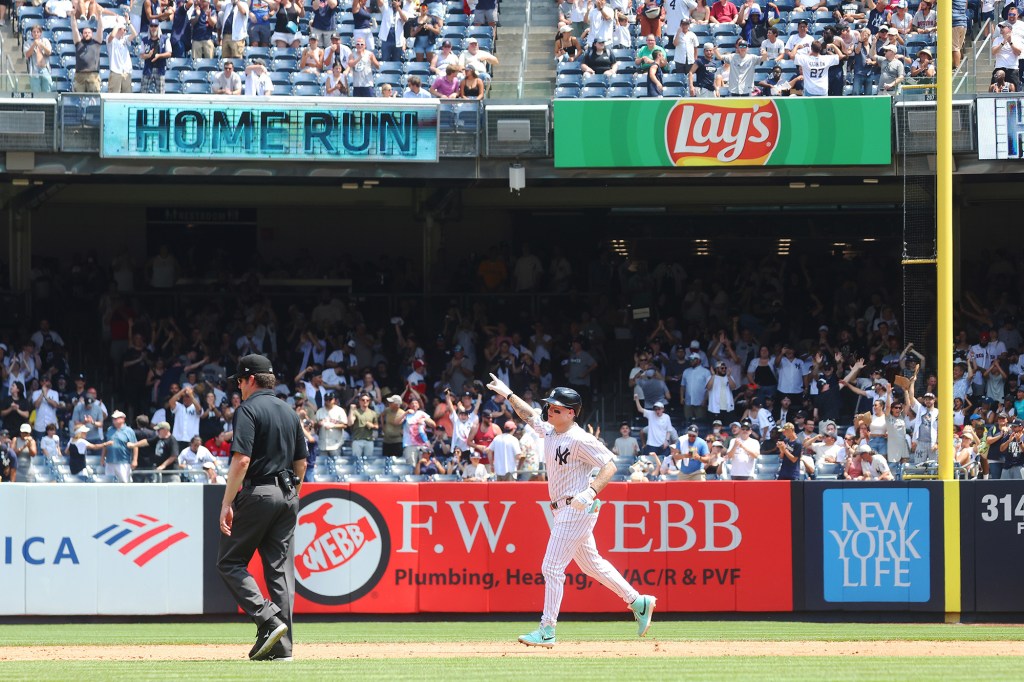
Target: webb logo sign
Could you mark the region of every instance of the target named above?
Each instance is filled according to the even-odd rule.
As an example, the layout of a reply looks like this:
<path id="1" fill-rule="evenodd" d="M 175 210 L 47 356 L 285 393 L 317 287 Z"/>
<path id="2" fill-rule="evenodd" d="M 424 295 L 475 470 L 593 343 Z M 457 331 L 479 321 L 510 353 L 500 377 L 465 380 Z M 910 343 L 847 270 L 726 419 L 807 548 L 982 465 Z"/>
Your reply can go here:
<path id="1" fill-rule="evenodd" d="M 930 597 L 930 546 L 929 491 L 925 489 L 866 489 L 834 488 L 823 492 L 823 561 L 824 599 L 829 602 L 927 602 Z"/>

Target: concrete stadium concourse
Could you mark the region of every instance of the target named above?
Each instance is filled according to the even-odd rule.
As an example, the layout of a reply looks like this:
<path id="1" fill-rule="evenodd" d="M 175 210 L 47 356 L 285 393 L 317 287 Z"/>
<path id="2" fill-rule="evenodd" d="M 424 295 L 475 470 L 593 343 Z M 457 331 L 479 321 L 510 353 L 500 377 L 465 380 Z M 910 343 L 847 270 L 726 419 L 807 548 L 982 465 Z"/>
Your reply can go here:
<path id="1" fill-rule="evenodd" d="M 746 254 L 776 254 L 788 242 L 790 254 L 878 251 L 897 262 L 902 252 L 904 209 L 902 178 L 862 175 L 853 176 L 758 177 L 737 175 L 619 178 L 531 179 L 520 193 L 511 193 L 504 178 L 483 180 L 288 178 L 216 178 L 207 183 L 181 177 L 120 179 L 91 176 L 9 178 L 0 188 L 0 261 L 7 264 L 4 289 L 27 292 L 32 259 L 41 257 L 69 264 L 75 252 L 127 253 L 140 262 L 155 253 L 161 243 L 170 243 L 177 252 L 198 241 L 213 250 L 224 250 L 239 259 L 258 254 L 267 260 L 291 257 L 304 249 L 316 253 L 344 253 L 361 260 L 404 258 L 417 280 L 430 289 L 433 273 L 504 241 L 517 251 L 521 243 L 539 240 L 573 250 L 596 250 L 614 242 L 635 257 L 726 255 L 741 245 Z M 992 212 L 1021 215 L 1014 176 L 961 175 L 956 177 L 957 197 L 955 223 L 976 232 L 1013 234 L 1009 222 L 992 220 Z M 986 240 L 956 240 L 961 258 L 977 258 Z M 910 206 L 910 216 L 927 221 L 926 207 Z"/>

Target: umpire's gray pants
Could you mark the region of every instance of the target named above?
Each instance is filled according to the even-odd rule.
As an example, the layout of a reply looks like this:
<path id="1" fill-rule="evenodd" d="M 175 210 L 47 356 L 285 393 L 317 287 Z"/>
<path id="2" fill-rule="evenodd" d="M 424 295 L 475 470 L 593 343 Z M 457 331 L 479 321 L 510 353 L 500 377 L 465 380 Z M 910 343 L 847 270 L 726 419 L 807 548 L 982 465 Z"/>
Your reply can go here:
<path id="1" fill-rule="evenodd" d="M 278 484 L 266 484 L 240 490 L 234 501 L 234 515 L 231 536 L 220 535 L 218 569 L 224 581 L 242 610 L 260 626 L 276 616 L 286 623 L 288 630 L 271 652 L 274 657 L 292 656 L 292 622 L 295 585 L 294 576 L 293 545 L 299 504 L 297 491 L 293 490 L 286 494 Z M 248 570 L 248 565 L 257 548 L 261 556 L 265 581 L 271 598 L 265 600 L 256 581 Z"/>

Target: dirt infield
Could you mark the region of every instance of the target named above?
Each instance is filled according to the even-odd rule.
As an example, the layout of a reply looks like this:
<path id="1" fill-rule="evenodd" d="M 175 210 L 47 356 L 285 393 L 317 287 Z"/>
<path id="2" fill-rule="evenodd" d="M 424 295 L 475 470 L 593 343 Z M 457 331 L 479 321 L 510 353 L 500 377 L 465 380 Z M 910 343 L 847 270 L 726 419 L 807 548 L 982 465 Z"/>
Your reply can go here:
<path id="1" fill-rule="evenodd" d="M 552 650 L 529 647 L 515 643 L 406 643 L 397 648 L 365 643 L 312 643 L 295 645 L 295 658 L 311 660 L 466 657 L 515 657 L 540 656 L 612 658 L 650 656 L 664 657 L 837 656 L 898 656 L 902 657 L 969 656 L 1024 656 L 1024 641 L 985 642 L 899 641 L 840 642 L 800 641 L 774 642 L 755 641 L 693 642 L 645 640 L 641 641 L 562 641 Z M 167 660 L 171 661 L 240 659 L 246 655 L 246 645 L 210 645 L 82 646 L 33 646 L 0 648 L 0 661 Z"/>

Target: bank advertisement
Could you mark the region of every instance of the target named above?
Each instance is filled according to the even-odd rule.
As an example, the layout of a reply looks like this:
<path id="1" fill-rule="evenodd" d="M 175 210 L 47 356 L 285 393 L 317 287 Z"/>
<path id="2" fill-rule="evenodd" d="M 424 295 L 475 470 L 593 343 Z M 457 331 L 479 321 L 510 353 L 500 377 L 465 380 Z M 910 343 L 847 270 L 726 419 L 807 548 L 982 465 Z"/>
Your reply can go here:
<path id="1" fill-rule="evenodd" d="M 108 158 L 215 160 L 269 160 L 339 162 L 436 162 L 438 158 L 438 105 L 436 101 L 366 100 L 343 98 L 180 97 L 136 97 L 125 95 L 103 95 L 102 100 L 101 157 Z"/>
<path id="2" fill-rule="evenodd" d="M 295 550 L 298 613 L 541 612 L 545 582 L 541 569 L 553 518 L 544 483 L 491 484 L 429 483 L 416 485 L 375 483 L 371 484 L 309 484 L 303 486 Z M 790 492 L 788 483 L 694 485 L 674 482 L 639 485 L 613 484 L 604 490 L 595 533 L 598 550 L 632 586 L 658 597 L 659 611 L 785 611 L 792 610 Z M 626 608 L 611 592 L 572 562 L 567 570 L 562 612 L 608 612 Z M 249 567 L 262 580 L 259 560 Z"/>
<path id="3" fill-rule="evenodd" d="M 689 99 L 554 99 L 555 166 L 565 168 L 762 166 L 881 165 L 891 164 L 891 97 L 864 97 Z"/>
<path id="4" fill-rule="evenodd" d="M 4 584 L 4 598 L 0 600 L 0 615 L 148 615 L 201 613 L 203 609 L 202 570 L 204 518 L 201 486 L 177 484 L 122 485 L 4 484 L 0 496 L 0 518 L 5 519 L 0 534 L 0 584 Z"/>

